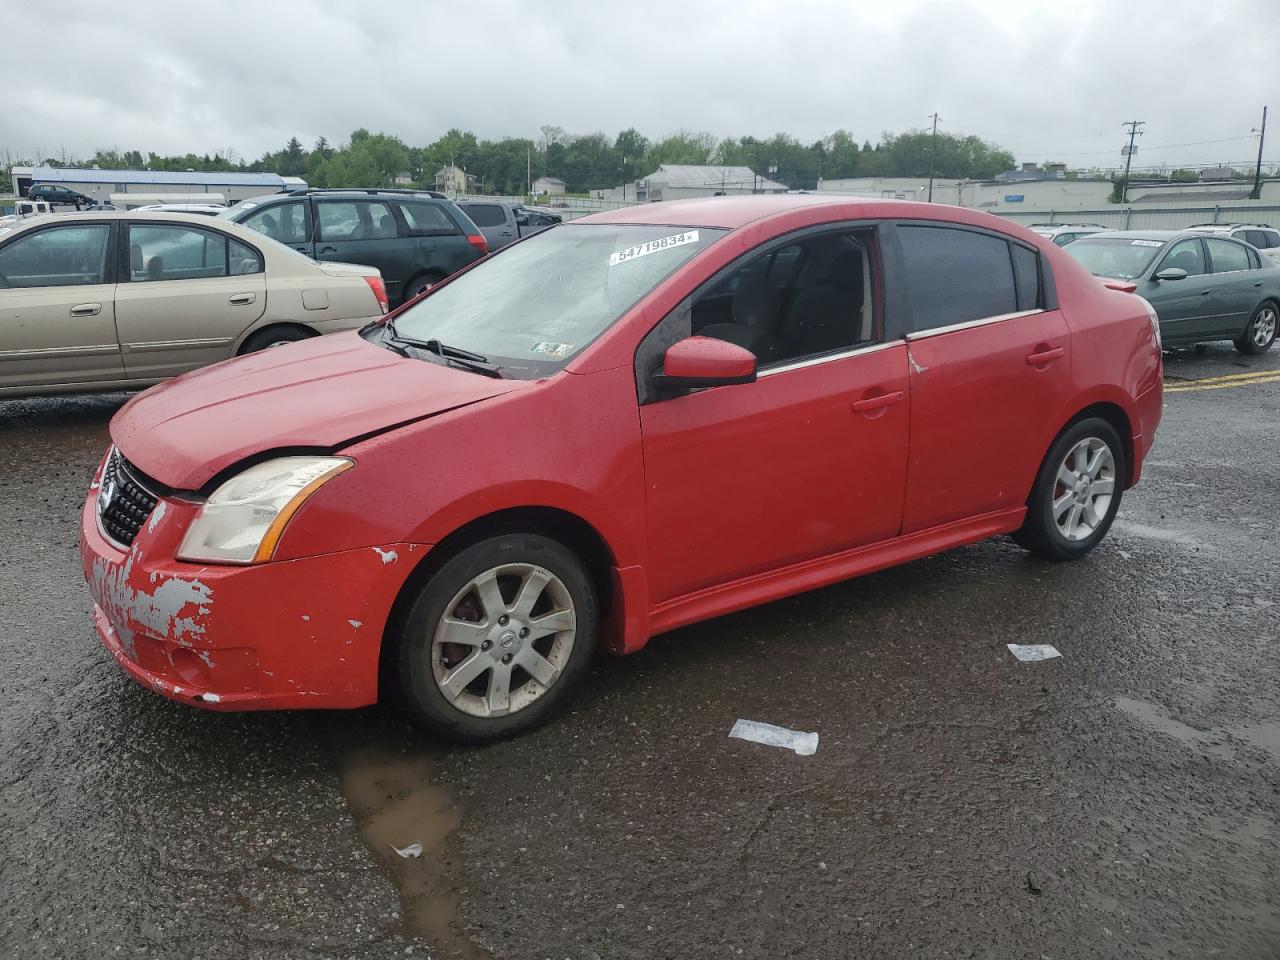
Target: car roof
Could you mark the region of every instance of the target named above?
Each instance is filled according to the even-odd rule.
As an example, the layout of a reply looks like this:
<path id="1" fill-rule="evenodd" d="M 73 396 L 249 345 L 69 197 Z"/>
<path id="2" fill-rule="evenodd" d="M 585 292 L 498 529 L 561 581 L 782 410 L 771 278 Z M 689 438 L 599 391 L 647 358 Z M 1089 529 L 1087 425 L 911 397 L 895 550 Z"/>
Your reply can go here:
<path id="1" fill-rule="evenodd" d="M 812 223 L 828 222 L 833 219 L 879 219 L 897 217 L 908 219 L 928 219 L 967 224 L 1013 234 L 1026 228 L 1007 219 L 973 209 L 943 204 L 839 195 L 809 193 L 712 197 L 645 203 L 589 215 L 573 220 L 573 224 L 623 224 L 669 226 L 695 226 L 733 230 L 750 224 L 777 219 L 810 209 Z"/>
<path id="2" fill-rule="evenodd" d="M 234 221 L 226 219 L 212 219 L 206 214 L 180 212 L 101 210 L 78 214 L 74 212 L 42 214 L 24 218 L 11 228 L 16 232 L 46 225 L 84 221 L 96 224 L 117 220 L 142 221 L 162 223 L 187 224 L 208 229 L 216 224 L 217 228 L 247 238 L 261 238 L 261 234 Z"/>

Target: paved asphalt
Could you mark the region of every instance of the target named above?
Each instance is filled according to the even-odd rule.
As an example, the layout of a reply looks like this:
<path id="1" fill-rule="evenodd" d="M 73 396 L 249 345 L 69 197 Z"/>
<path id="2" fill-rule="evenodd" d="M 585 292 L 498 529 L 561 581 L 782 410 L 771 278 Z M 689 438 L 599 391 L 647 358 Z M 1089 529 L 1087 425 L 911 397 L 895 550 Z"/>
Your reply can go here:
<path id="1" fill-rule="evenodd" d="M 389 708 L 342 714 L 213 715 L 168 702 L 128 681 L 94 637 L 76 556 L 78 510 L 119 396 L 0 404 L 0 956 L 20 958 L 588 958 L 1221 957 L 1237 960 L 1280 957 L 1280 543 L 1280 355 L 1241 359 L 1226 345 L 1169 357 L 1167 412 L 1142 485 L 1126 498 L 1112 535 L 1088 560 L 1067 566 L 1033 561 L 1006 540 L 983 544 L 666 635 L 630 659 L 602 659 L 576 709 L 530 737 L 485 749 L 447 749 L 414 736 Z M 726 737 L 738 717 L 820 733 L 820 747 L 809 758 Z M 1062 659 L 1020 664 L 1005 649 L 1006 642 L 1054 643 Z M 421 859 L 401 859 L 390 848 L 422 842 Z M 1214 380 L 1268 370 L 1276 377 Z"/>

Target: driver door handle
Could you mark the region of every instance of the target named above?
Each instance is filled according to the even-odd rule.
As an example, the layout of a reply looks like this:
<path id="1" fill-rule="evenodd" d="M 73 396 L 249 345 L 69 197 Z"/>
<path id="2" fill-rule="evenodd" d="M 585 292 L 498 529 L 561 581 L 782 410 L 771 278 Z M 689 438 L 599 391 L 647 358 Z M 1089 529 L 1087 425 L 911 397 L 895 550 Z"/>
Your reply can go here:
<path id="1" fill-rule="evenodd" d="M 251 292 L 249 293 L 240 293 L 232 295 L 228 298 L 228 303 L 234 305 L 242 305 L 255 303 L 256 298 L 256 294 Z"/>
<path id="2" fill-rule="evenodd" d="M 871 397 L 867 397 L 853 402 L 852 406 L 853 412 L 866 413 L 884 409 L 901 401 L 904 395 L 902 391 L 896 391 Z"/>
<path id="3" fill-rule="evenodd" d="M 1032 353 L 1026 356 L 1026 363 L 1033 366 L 1038 366 L 1045 365 L 1065 355 L 1065 348 L 1061 347 L 1055 347 Z"/>
<path id="4" fill-rule="evenodd" d="M 69 315 L 77 317 L 88 316 L 95 316 L 100 314 L 102 307 L 100 302 L 78 304 L 70 308 Z"/>

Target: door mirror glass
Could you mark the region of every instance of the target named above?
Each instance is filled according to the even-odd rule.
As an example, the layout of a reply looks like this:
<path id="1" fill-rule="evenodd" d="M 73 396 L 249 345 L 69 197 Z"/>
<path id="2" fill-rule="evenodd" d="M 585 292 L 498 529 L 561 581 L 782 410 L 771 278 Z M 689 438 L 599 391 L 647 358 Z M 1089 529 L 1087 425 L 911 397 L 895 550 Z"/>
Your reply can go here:
<path id="1" fill-rule="evenodd" d="M 1185 269 L 1177 267 L 1168 267 L 1161 270 L 1155 274 L 1153 279 L 1163 281 L 1173 281 L 1185 279 L 1188 275 Z"/>
<path id="2" fill-rule="evenodd" d="M 739 345 L 711 337 L 693 336 L 679 341 L 667 349 L 661 370 L 653 375 L 654 384 L 665 391 L 750 383 L 756 380 L 757 358 L 753 353 Z"/>
<path id="3" fill-rule="evenodd" d="M 529 219 L 528 215 L 524 214 L 519 214 L 516 218 L 516 222 L 518 226 L 529 226 Z"/>

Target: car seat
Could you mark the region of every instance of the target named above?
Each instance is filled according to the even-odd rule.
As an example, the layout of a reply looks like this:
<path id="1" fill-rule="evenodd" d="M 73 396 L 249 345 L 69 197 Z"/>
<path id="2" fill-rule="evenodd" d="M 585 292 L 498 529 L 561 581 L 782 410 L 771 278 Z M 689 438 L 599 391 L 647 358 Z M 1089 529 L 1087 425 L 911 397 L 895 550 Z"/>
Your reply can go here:
<path id="1" fill-rule="evenodd" d="M 852 345 L 859 339 L 858 324 L 861 318 L 864 291 L 862 254 L 860 250 L 841 251 L 830 263 L 826 278 L 822 284 L 801 291 L 794 300 L 780 331 L 781 352 L 784 357 L 796 357 L 825 352 Z"/>

